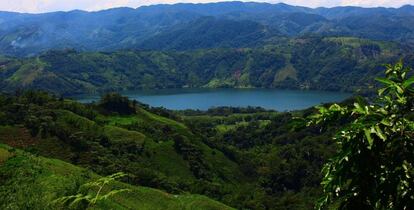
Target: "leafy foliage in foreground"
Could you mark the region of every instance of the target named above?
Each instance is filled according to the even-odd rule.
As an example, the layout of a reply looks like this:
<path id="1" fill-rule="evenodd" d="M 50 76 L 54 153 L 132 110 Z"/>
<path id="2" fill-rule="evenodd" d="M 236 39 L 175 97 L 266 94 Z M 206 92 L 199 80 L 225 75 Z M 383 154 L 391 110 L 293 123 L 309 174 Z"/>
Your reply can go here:
<path id="1" fill-rule="evenodd" d="M 97 202 L 105 200 L 119 193 L 132 191 L 129 189 L 117 189 L 111 190 L 104 194 L 103 194 L 103 188 L 108 185 L 115 181 L 115 180 L 126 176 L 126 173 L 119 172 L 109 176 L 103 177 L 95 181 L 89 182 L 84 184 L 80 186 L 78 190 L 78 194 L 74 195 L 66 196 L 56 199 L 54 202 L 63 204 L 65 206 L 72 207 L 84 204 L 84 205 L 89 206 L 94 206 Z M 97 191 L 92 191 L 97 187 Z"/>
<path id="2" fill-rule="evenodd" d="M 339 209 L 414 209 L 414 203 L 414 121 L 414 77 L 409 77 L 412 73 L 411 69 L 403 66 L 402 61 L 394 65 L 387 65 L 386 78 L 377 79 L 386 87 L 379 89 L 377 101 L 371 104 L 355 103 L 353 107 L 334 104 L 328 108 L 320 107 L 319 114 L 313 116 L 313 123 L 327 123 L 344 119 L 352 119 L 352 123 L 340 132 L 335 139 L 338 143 L 339 151 L 337 155 L 325 165 L 323 170 L 324 176 L 322 184 L 324 188 L 325 196 L 320 203 L 320 209 L 327 204 L 334 202 L 339 203 Z"/>

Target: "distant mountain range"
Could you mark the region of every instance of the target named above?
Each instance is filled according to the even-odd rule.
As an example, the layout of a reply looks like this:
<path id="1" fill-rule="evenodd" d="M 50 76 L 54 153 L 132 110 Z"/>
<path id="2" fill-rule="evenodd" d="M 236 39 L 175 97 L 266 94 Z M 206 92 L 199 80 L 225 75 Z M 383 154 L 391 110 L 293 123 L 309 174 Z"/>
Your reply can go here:
<path id="1" fill-rule="evenodd" d="M 230 2 L 220 2 L 222 3 L 158 5 L 141 7 L 136 9 L 128 8 L 118 8 L 94 12 L 77 11 L 36 14 L 29 14 L 6 12 L 0 12 L 0 53 L 17 56 L 28 56 L 52 49 L 58 49 L 71 48 L 82 51 L 111 51 L 121 49 L 157 49 L 180 50 L 230 47 L 234 48 L 260 46 L 275 43 L 286 37 L 319 36 L 350 36 L 377 40 L 414 43 L 414 6 L 404 6 L 400 8 L 362 8 L 358 7 L 312 8 L 300 7 L 281 4 Z"/>

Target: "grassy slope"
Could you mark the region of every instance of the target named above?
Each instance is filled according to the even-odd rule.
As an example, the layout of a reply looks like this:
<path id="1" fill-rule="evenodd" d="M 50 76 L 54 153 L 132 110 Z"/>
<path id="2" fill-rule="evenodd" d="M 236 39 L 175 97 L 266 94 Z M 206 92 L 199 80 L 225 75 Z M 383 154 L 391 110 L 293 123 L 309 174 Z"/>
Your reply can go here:
<path id="1" fill-rule="evenodd" d="M 156 142 L 147 136 L 146 143 L 147 148 L 157 153 L 151 161 L 151 164 L 157 167 L 168 171 L 167 175 L 176 176 L 183 178 L 191 179 L 191 172 L 186 168 L 186 164 L 180 155 L 179 156 L 173 148 L 174 144 L 171 140 L 161 141 Z M 158 124 L 171 126 L 170 127 L 174 130 L 182 135 L 194 140 L 197 138 L 184 124 L 149 112 L 143 109 L 139 109 L 137 114 L 132 116 L 112 116 L 102 119 L 112 126 L 127 126 L 136 123 L 141 123 L 149 125 Z M 197 144 L 203 152 L 207 162 L 211 164 L 213 168 L 217 166 L 228 180 L 238 180 L 243 177 L 236 163 L 230 161 L 219 151 L 211 148 L 199 141 L 192 141 Z"/>
<path id="2" fill-rule="evenodd" d="M 98 176 L 86 170 L 59 160 L 33 156 L 32 155 L 0 144 L 0 178 L 2 176 L 0 188 L 0 205 L 1 209 L 23 209 L 29 207 L 32 209 L 44 209 L 55 208 L 52 204 L 54 199 L 64 195 L 74 193 L 79 185 L 94 179 L 98 178 Z M 125 192 L 98 204 L 90 209 L 232 209 L 222 204 L 212 200 L 204 196 L 194 195 L 172 195 L 155 189 L 143 187 L 137 187 L 119 182 L 112 184 L 111 188 L 126 188 L 131 190 L 131 192 Z"/>
<path id="3" fill-rule="evenodd" d="M 134 116 L 100 116 L 99 119 L 105 122 L 103 127 L 97 125 L 95 122 L 79 116 L 71 112 L 64 110 L 66 111 L 61 111 L 57 122 L 68 124 L 78 128 L 79 130 L 87 132 L 91 130 L 101 131 L 107 135 L 112 144 L 125 144 L 132 141 L 141 144 L 145 144 L 147 151 L 156 155 L 152 155 L 146 159 L 150 164 L 152 168 L 159 169 L 168 176 L 175 176 L 189 179 L 193 179 L 191 172 L 188 168 L 186 163 L 181 156 L 174 151 L 173 146 L 173 142 L 169 141 L 160 141 L 159 143 L 144 134 L 137 131 L 131 131 L 117 126 L 126 126 L 133 123 L 150 123 L 152 122 L 140 116 L 139 114 Z"/>
<path id="4" fill-rule="evenodd" d="M 75 163 L 83 167 L 92 167 L 93 170 L 101 172 L 107 170 L 101 167 L 106 163 L 97 164 L 90 160 L 103 157 L 102 153 L 106 153 L 105 158 L 111 161 L 112 165 L 120 170 L 127 172 L 133 172 L 133 168 L 127 169 L 130 165 L 141 168 L 147 168 L 159 172 L 161 176 L 173 182 L 188 183 L 198 181 L 190 168 L 189 162 L 182 155 L 178 153 L 174 147 L 174 141 L 165 137 L 162 133 L 154 137 L 151 132 L 143 128 L 132 129 L 127 127 L 133 124 L 137 124 L 152 128 L 159 130 L 164 127 L 169 127 L 171 133 L 177 133 L 188 138 L 193 143 L 202 151 L 204 162 L 208 164 L 208 168 L 214 173 L 219 180 L 213 179 L 212 182 L 240 183 L 243 177 L 238 165 L 234 162 L 229 160 L 223 153 L 204 144 L 199 137 L 194 134 L 182 123 L 149 112 L 143 109 L 139 109 L 136 115 L 125 116 L 113 115 L 109 116 L 99 115 L 95 120 L 91 120 L 67 110 L 58 109 L 53 111 L 56 115 L 55 125 L 60 128 L 70 129 L 72 134 L 79 132 L 103 134 L 108 137 L 111 146 L 102 150 L 98 150 L 89 152 L 77 153 L 72 146 L 65 142 L 54 136 L 40 137 L 31 137 L 29 131 L 22 126 L 0 126 L 0 143 L 4 143 L 19 148 L 24 148 L 35 151 L 44 156 L 58 159 L 69 162 L 76 160 Z M 138 155 L 134 151 L 134 159 L 126 159 L 126 154 L 119 154 L 113 153 L 114 148 L 124 148 L 129 145 L 140 145 L 145 149 Z"/>

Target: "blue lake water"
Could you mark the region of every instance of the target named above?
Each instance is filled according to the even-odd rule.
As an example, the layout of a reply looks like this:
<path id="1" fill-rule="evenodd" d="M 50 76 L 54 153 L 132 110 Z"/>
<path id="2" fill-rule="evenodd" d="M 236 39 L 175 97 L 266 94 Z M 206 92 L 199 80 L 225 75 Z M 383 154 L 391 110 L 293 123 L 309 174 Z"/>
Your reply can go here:
<path id="1" fill-rule="evenodd" d="M 174 110 L 195 109 L 206 110 L 212 107 L 225 106 L 241 107 L 254 106 L 259 106 L 267 109 L 271 109 L 281 111 L 286 111 L 304 109 L 323 103 L 332 102 L 339 102 L 351 96 L 349 93 L 322 91 L 283 90 L 277 89 L 169 89 L 165 90 L 134 91 L 126 92 L 122 92 L 122 95 L 128 96 L 131 99 L 135 99 L 143 103 L 156 107 L 163 107 Z M 86 103 L 99 100 L 99 95 L 82 95 L 73 98 L 81 102 Z"/>

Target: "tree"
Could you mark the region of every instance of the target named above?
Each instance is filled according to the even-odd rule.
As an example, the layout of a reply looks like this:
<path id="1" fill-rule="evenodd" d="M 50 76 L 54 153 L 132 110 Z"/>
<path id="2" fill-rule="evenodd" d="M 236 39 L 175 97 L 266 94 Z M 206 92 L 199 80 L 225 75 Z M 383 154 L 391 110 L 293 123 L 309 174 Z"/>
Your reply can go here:
<path id="1" fill-rule="evenodd" d="M 136 107 L 135 107 L 137 103 L 135 102 L 130 101 L 128 98 L 121 95 L 117 93 L 108 93 L 101 98 L 99 105 L 101 107 L 106 111 L 110 113 L 117 113 L 123 115 L 127 115 L 134 114 L 136 111 Z"/>
<path id="2" fill-rule="evenodd" d="M 319 106 L 319 113 L 311 117 L 310 124 L 322 124 L 345 119 L 351 119 L 352 123 L 345 127 L 335 138 L 338 144 L 338 152 L 324 167 L 322 171 L 324 176 L 322 183 L 324 194 L 317 208 L 322 209 L 328 205 L 334 203 L 341 209 L 414 209 L 414 87 L 414 77 L 408 77 L 411 72 L 410 68 L 405 68 L 401 61 L 394 65 L 386 65 L 385 78 L 377 79 L 384 87 L 378 90 L 378 96 L 371 104 L 358 102 L 352 106 L 342 106 L 335 104 L 327 108 Z"/>

